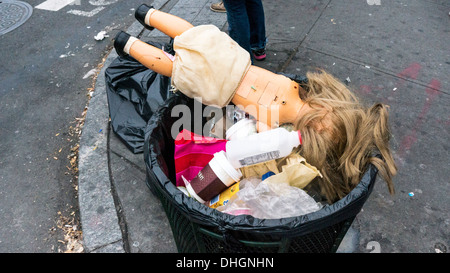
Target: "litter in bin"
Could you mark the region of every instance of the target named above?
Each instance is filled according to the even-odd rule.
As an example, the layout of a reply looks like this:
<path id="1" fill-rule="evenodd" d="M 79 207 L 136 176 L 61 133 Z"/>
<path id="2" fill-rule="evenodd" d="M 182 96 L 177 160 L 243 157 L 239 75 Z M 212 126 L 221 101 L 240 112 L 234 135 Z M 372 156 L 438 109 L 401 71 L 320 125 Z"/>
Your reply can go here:
<path id="1" fill-rule="evenodd" d="M 201 136 L 184 129 L 177 136 L 175 140 L 175 149 L 174 153 L 176 177 L 176 186 L 186 186 L 181 177 L 183 175 L 185 179 L 189 181 L 193 179 L 199 172 L 202 169 L 210 162 L 216 152 L 225 150 L 226 140 Z"/>
<path id="2" fill-rule="evenodd" d="M 293 149 L 301 145 L 302 140 L 300 131 L 289 131 L 281 127 L 270 130 L 233 140 L 229 140 L 226 144 L 226 154 L 228 159 L 235 168 L 239 168 L 287 156 L 291 153 Z"/>
<path id="3" fill-rule="evenodd" d="M 226 205 L 232 196 L 237 193 L 240 189 L 240 182 L 237 182 L 231 186 L 224 191 L 213 198 L 207 203 L 209 207 L 214 208 L 215 208 Z"/>
<path id="4" fill-rule="evenodd" d="M 280 203 L 294 196 L 292 186 L 302 190 L 317 176 L 322 176 L 316 168 L 307 163 L 305 159 L 295 152 L 292 154 L 292 147 L 296 147 L 301 141 L 300 135 L 295 131 L 290 132 L 282 127 L 261 133 L 252 133 L 246 135 L 247 130 L 245 124 L 251 124 L 249 120 L 244 119 L 235 124 L 239 126 L 227 130 L 227 136 L 230 130 L 235 138 L 228 140 L 200 136 L 185 129 L 180 132 L 175 140 L 175 166 L 177 177 L 177 187 L 187 195 L 212 208 L 220 208 L 228 203 L 231 199 L 242 187 L 239 181 L 245 181 L 258 179 L 270 184 L 270 188 L 261 186 L 263 190 L 254 187 L 247 190 L 255 190 L 267 196 L 267 192 L 276 193 L 288 193 L 285 197 L 278 196 Z M 259 160 L 247 160 L 247 164 L 233 164 L 233 159 L 236 163 L 236 151 L 240 151 L 240 155 L 248 153 L 244 158 L 251 156 L 257 156 Z M 247 214 L 253 212 L 253 208 L 245 208 L 238 202 L 239 208 L 233 208 L 227 211 L 234 215 L 239 211 Z M 282 137 L 295 139 L 292 146 L 286 145 L 287 141 Z M 275 158 L 263 156 L 270 152 L 278 154 Z M 287 150 L 280 155 L 279 150 L 282 145 Z M 241 180 L 243 175 L 240 169 L 244 170 L 248 175 Z M 291 213 L 302 213 L 306 211 L 291 210 Z M 267 168 L 271 163 L 274 171 Z M 278 171 L 277 165 L 281 165 L 281 172 Z M 239 134 L 238 130 L 244 130 L 243 134 Z M 254 172 L 248 176 L 250 170 Z M 282 206 L 279 210 L 286 210 Z M 228 145 L 237 143 L 241 145 Z M 255 165 L 260 171 L 255 170 Z M 274 204 L 279 204 L 277 200 Z"/>
<path id="5" fill-rule="evenodd" d="M 274 172 L 272 173 L 278 174 L 279 173 L 277 161 L 275 160 L 271 160 L 269 161 L 268 161 L 253 165 L 240 168 L 241 171 L 243 175 L 243 178 L 254 177 L 261 177 L 265 174 L 269 172 Z"/>
<path id="6" fill-rule="evenodd" d="M 215 153 L 213 159 L 190 181 L 184 180 L 186 188 L 190 195 L 202 203 L 204 203 L 225 190 L 236 182 L 242 177 L 242 173 L 238 170 L 234 169 L 227 158 L 224 151 Z"/>
<path id="7" fill-rule="evenodd" d="M 275 175 L 275 173 L 271 171 L 270 171 L 266 173 L 262 176 L 262 181 L 263 181 L 267 178 L 273 175 Z"/>
<path id="8" fill-rule="evenodd" d="M 289 185 L 303 189 L 316 177 L 323 177 L 319 170 L 315 167 L 307 163 L 305 159 L 297 153 L 292 153 L 285 159 L 279 163 L 281 165 L 281 172 L 275 175 L 269 177 L 265 180 L 278 184 L 283 183 L 288 183 Z"/>
<path id="9" fill-rule="evenodd" d="M 258 178 L 243 179 L 240 183 L 240 189 L 224 206 L 216 208 L 220 211 L 235 215 L 239 212 L 245 211 L 249 212 L 253 217 L 261 219 L 275 219 L 298 216 L 310 213 L 318 210 L 322 207 L 317 202 L 304 191 L 296 187 L 292 187 L 285 183 L 275 184 L 266 180 L 262 181 Z"/>
<path id="10" fill-rule="evenodd" d="M 226 118 L 228 118 L 234 124 L 235 124 L 241 120 L 244 119 L 248 118 L 249 119 L 254 119 L 254 117 L 250 117 L 246 112 L 236 107 L 227 107 L 226 110 Z"/>
<path id="11" fill-rule="evenodd" d="M 234 140 L 248 136 L 257 133 L 256 127 L 256 123 L 253 119 L 243 118 L 237 122 L 226 131 L 226 139 L 229 140 Z"/>

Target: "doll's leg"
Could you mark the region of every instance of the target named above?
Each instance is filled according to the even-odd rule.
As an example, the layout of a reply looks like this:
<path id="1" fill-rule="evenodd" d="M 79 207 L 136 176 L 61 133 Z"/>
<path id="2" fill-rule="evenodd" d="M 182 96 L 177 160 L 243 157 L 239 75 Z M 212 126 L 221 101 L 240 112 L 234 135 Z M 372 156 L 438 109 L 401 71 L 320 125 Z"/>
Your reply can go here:
<path id="1" fill-rule="evenodd" d="M 163 12 L 155 9 L 151 6 L 145 5 L 147 4 L 143 4 L 136 9 L 135 15 L 136 19 L 143 25 L 150 29 L 155 28 L 159 30 L 170 37 L 173 38 L 181 34 L 185 31 L 193 27 L 193 25 L 181 18 L 174 15 Z"/>
<path id="2" fill-rule="evenodd" d="M 167 54 L 162 50 L 139 40 L 122 31 L 116 35 L 114 45 L 116 51 L 120 56 L 129 55 L 134 58 L 140 63 L 159 74 L 171 77 L 172 75 L 173 62 Z"/>

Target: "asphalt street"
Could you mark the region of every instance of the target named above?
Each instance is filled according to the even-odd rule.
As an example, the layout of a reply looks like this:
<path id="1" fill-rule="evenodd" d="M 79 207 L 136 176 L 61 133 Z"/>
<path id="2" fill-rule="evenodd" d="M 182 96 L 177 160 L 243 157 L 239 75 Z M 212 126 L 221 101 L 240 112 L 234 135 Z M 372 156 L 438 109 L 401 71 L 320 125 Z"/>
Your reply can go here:
<path id="1" fill-rule="evenodd" d="M 0 252 L 54 252 L 65 251 L 67 241 L 63 235 L 71 228 L 79 227 L 76 179 L 76 162 L 74 157 L 77 147 L 79 130 L 94 78 L 103 59 L 110 50 L 117 29 L 127 26 L 134 20 L 134 9 L 143 1 L 95 0 L 57 1 L 33 0 L 25 2 L 30 6 L 31 16 L 21 25 L 11 31 L 4 33 L 9 19 L 17 22 L 24 13 L 13 4 L 21 1 L 0 1 L 1 34 L 0 39 L 0 125 Z"/>

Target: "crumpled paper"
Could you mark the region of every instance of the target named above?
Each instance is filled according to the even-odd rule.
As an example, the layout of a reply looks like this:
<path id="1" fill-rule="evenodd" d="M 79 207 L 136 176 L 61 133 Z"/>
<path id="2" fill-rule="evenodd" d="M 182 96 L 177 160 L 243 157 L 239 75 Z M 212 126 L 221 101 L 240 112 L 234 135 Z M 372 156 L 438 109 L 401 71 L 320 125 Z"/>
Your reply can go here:
<path id="1" fill-rule="evenodd" d="M 310 183 L 314 178 L 318 176 L 323 177 L 319 170 L 315 167 L 306 162 L 305 158 L 303 158 L 300 154 L 296 153 L 292 153 L 285 159 L 286 163 L 282 165 L 281 170 L 278 174 L 270 176 L 266 179 L 267 183 L 276 183 L 274 184 L 286 183 L 291 186 L 296 187 L 302 189 Z"/>

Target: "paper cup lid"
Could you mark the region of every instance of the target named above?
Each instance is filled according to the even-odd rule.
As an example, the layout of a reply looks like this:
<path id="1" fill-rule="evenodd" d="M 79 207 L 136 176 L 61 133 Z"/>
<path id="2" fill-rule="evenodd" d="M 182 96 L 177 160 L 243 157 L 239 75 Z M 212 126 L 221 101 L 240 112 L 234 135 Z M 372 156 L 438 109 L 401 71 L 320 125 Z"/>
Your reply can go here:
<path id="1" fill-rule="evenodd" d="M 235 169 L 228 160 L 224 151 L 221 151 L 214 154 L 214 157 L 209 163 L 211 167 L 216 173 L 216 175 L 220 176 L 220 173 L 224 172 L 233 180 L 232 183 L 237 182 L 242 177 L 242 173 L 238 170 Z M 229 184 L 223 180 L 222 180 L 225 184 Z M 229 186 L 231 185 L 226 185 Z"/>

